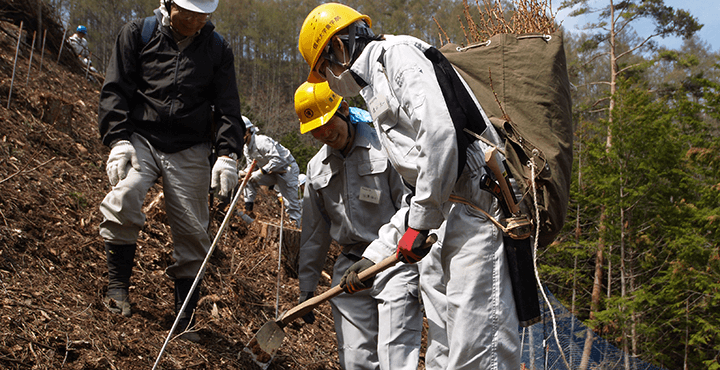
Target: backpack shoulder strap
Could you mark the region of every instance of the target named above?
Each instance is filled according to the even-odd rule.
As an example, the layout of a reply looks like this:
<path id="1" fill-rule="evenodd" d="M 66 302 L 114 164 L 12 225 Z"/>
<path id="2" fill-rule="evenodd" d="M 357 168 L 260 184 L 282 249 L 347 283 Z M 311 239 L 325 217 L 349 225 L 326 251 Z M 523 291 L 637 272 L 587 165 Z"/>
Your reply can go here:
<path id="1" fill-rule="evenodd" d="M 215 31 L 213 31 L 212 50 L 212 56 L 214 69 L 216 69 L 220 66 L 222 58 L 222 52 L 224 41 L 224 37 Z"/>
<path id="2" fill-rule="evenodd" d="M 152 36 L 156 27 L 157 19 L 155 15 L 144 18 L 143 25 L 141 33 L 141 40 L 143 46 L 147 44 Z"/>
<path id="3" fill-rule="evenodd" d="M 440 87 L 454 126 L 459 149 L 458 179 L 461 175 L 467 160 L 467 155 L 466 151 L 470 144 L 476 140 L 476 138 L 466 133 L 465 129 L 480 134 L 485 131 L 487 124 L 483 116 L 448 59 L 436 48 L 430 47 L 424 53 L 426 58 L 430 60 L 434 68 L 438 84 Z"/>

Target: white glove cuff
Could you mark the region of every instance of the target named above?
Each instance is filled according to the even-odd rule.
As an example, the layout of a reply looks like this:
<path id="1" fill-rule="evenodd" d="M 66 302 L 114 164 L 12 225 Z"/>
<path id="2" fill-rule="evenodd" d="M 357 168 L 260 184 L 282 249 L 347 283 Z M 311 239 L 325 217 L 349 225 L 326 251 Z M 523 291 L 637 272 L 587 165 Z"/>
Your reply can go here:
<path id="1" fill-rule="evenodd" d="M 132 144 L 130 141 L 126 140 L 119 140 L 117 141 L 111 145 L 111 149 L 114 149 L 121 146 L 128 145 L 132 146 Z"/>
<path id="2" fill-rule="evenodd" d="M 234 159 L 226 157 L 218 157 L 216 161 L 215 167 L 220 168 L 226 169 L 230 170 L 234 172 L 237 171 L 237 167 L 236 162 Z"/>

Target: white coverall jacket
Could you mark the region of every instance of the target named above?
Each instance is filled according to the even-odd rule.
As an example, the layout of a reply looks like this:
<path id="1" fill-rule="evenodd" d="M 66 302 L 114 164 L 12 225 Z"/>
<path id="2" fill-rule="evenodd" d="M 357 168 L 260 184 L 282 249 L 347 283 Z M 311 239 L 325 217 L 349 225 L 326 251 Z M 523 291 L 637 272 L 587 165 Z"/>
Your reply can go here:
<path id="1" fill-rule="evenodd" d="M 87 39 L 79 36 L 76 32 L 68 39 L 68 43 L 78 57 L 82 64 L 85 65 L 92 64 L 90 57 L 89 45 Z M 90 70 L 97 73 L 97 71 L 94 67 L 90 66 Z"/>
<path id="2" fill-rule="evenodd" d="M 426 356 L 426 369 L 520 369 L 520 344 L 517 318 L 501 232 L 486 216 L 469 206 L 448 201 L 450 194 L 461 197 L 496 217 L 500 215 L 498 204 L 489 192 L 480 190 L 479 179 L 484 172 L 484 152 L 489 146 L 481 141 L 475 141 L 467 149 L 467 163 L 458 178 L 458 147 L 455 130 L 432 64 L 423 53 L 431 46 L 415 37 L 387 35 L 385 40 L 370 42 L 350 69 L 369 84 L 361 92 L 373 117 L 376 130 L 390 161 L 406 182 L 416 189 L 410 207 L 409 226 L 421 230 L 437 229 L 446 220 L 441 250 L 432 253 L 421 261 L 420 272 L 421 291 L 427 316 L 430 321 L 429 346 Z M 394 246 L 374 244 L 365 251 L 364 256 L 376 262 L 396 251 Z M 487 124 L 486 130 L 479 134 L 501 148 L 503 143 L 475 100 Z M 395 233 L 405 233 L 405 225 L 396 222 Z"/>
<path id="3" fill-rule="evenodd" d="M 76 55 L 80 56 L 80 59 L 87 58 L 89 57 L 89 48 L 87 39 L 79 36 L 76 32 L 68 39 L 68 43 L 70 44 L 74 51 Z"/>
<path id="4" fill-rule="evenodd" d="M 303 222 L 299 260 L 299 285 L 302 292 L 315 292 L 332 239 L 344 247 L 335 264 L 332 285 L 337 286 L 345 270 L 358 260 L 368 244 L 380 244 L 385 250 L 397 244 L 397 233 L 378 234 L 379 229 L 397 213 L 404 215 L 409 208 L 403 205 L 403 199 L 409 192 L 381 149 L 377 136 L 370 126 L 361 122 L 356 125 L 356 138 L 346 158 L 339 151 L 324 145 L 308 164 L 303 206 Z M 344 369 L 379 369 L 388 370 L 417 369 L 421 342 L 422 314 L 418 294 L 418 267 L 412 264 L 399 264 L 376 276 L 372 288 L 350 295 L 344 293 L 331 300 L 337 337 L 340 363 Z"/>
<path id="5" fill-rule="evenodd" d="M 245 145 L 243 151 L 248 163 L 246 172 L 250 170 L 250 166 L 253 160 L 257 160 L 257 169 L 263 169 L 265 173 L 257 182 L 252 181 L 248 182 L 244 190 L 244 202 L 254 202 L 259 185 L 267 186 L 276 185 L 286 202 L 285 209 L 289 217 L 297 222 L 301 220 L 301 211 L 298 193 L 298 182 L 299 168 L 290 151 L 266 135 L 253 134 L 250 140 Z"/>

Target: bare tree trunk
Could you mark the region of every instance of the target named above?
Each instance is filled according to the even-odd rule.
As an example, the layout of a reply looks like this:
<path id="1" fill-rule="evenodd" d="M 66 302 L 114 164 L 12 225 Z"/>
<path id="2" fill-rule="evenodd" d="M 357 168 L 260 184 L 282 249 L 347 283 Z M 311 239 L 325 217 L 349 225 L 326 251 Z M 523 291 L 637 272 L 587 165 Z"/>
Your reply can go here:
<path id="1" fill-rule="evenodd" d="M 688 366 L 689 344 L 689 296 L 686 300 L 686 313 L 685 346 L 684 353 L 683 366 L 683 370 L 688 370 Z"/>
<path id="2" fill-rule="evenodd" d="M 607 261 L 607 273 L 606 294 L 606 298 L 610 298 L 612 294 L 612 262 L 611 258 L 612 254 L 612 245 L 609 245 L 608 248 L 605 258 Z"/>
<path id="3" fill-rule="evenodd" d="M 595 274 L 591 298 L 590 319 L 594 318 L 599 309 L 601 292 L 603 264 L 605 244 L 604 235 L 606 228 L 606 219 L 605 206 L 601 211 L 599 231 L 600 233 L 596 254 L 595 269 Z M 594 334 L 593 329 L 588 327 L 579 370 L 586 370 L 588 367 L 592 346 Z"/>
<path id="4" fill-rule="evenodd" d="M 595 314 L 599 308 L 604 254 L 605 248 L 605 233 L 607 229 L 607 219 L 606 208 L 604 205 L 601 211 L 599 229 L 600 233 L 596 255 L 595 274 L 592 293 L 590 319 L 594 318 Z M 612 0 L 610 0 L 610 20 L 610 59 L 611 65 L 610 88 L 611 96 L 609 106 L 608 119 L 609 123 L 606 144 L 606 151 L 609 151 L 612 145 L 612 130 L 611 125 L 613 120 L 612 115 L 615 103 L 614 98 L 614 94 L 616 90 L 616 80 L 617 66 L 615 50 L 615 24 L 614 5 Z M 593 338 L 593 334 L 592 330 L 588 330 L 580 366 L 581 370 L 587 369 Z"/>
<path id="5" fill-rule="evenodd" d="M 576 253 L 574 260 L 573 271 L 573 284 L 572 291 L 571 312 L 573 315 L 577 315 L 576 308 L 577 282 L 577 270 L 578 258 Z M 583 193 L 582 178 L 582 144 L 581 140 L 577 140 L 578 144 L 578 192 Z M 580 205 L 579 201 L 576 210 L 576 225 L 575 234 L 576 246 L 580 249 L 580 239 L 582 231 L 581 229 L 580 212 Z M 574 335 L 575 329 L 575 320 L 571 320 L 571 335 Z M 570 351 L 570 355 L 571 357 L 569 363 L 573 363 L 572 357 L 575 351 Z"/>
<path id="6" fill-rule="evenodd" d="M 529 350 L 530 366 L 530 370 L 535 370 L 537 369 L 535 365 L 535 345 L 534 341 L 533 328 L 535 326 L 531 326 L 528 328 L 530 332 L 529 339 Z"/>
<path id="7" fill-rule="evenodd" d="M 611 68 L 610 75 L 610 97 L 608 115 L 608 123 L 609 121 L 608 133 L 606 145 L 606 151 L 609 152 L 612 146 L 613 131 L 612 133 L 613 116 L 615 104 L 615 94 L 617 90 L 617 76 L 619 68 L 617 62 L 618 57 L 616 51 L 616 18 L 613 0 L 610 0 L 610 44 L 610 64 Z M 624 290 L 623 268 L 621 268 L 621 290 Z M 621 249 L 621 266 L 624 264 L 624 256 L 622 255 L 623 251 Z M 611 294 L 611 289 L 608 285 L 608 299 Z M 624 327 L 623 329 L 623 341 L 625 344 Z M 608 275 L 610 275 L 610 268 L 608 268 Z M 606 214 L 604 218 L 608 218 Z M 621 219 L 621 224 L 624 222 Z M 624 248 L 622 245 L 620 249 Z"/>
<path id="8" fill-rule="evenodd" d="M 599 229 L 600 233 L 596 255 L 595 271 L 595 275 L 592 293 L 590 318 L 593 318 L 595 313 L 599 309 L 601 285 L 605 244 L 605 233 L 607 229 L 607 219 L 606 208 L 604 205 L 601 211 Z M 609 123 L 606 144 L 606 151 L 609 151 L 612 145 L 612 130 L 611 126 L 613 119 L 612 115 L 615 103 L 614 98 L 614 94 L 616 91 L 616 82 L 617 64 L 615 50 L 615 24 L 614 5 L 612 0 L 610 0 L 610 20 L 610 59 L 611 65 L 610 88 L 611 97 L 609 105 L 608 120 Z M 588 330 L 580 366 L 581 370 L 587 369 L 593 338 L 592 330 Z"/>
<path id="9" fill-rule="evenodd" d="M 615 104 L 615 95 L 617 87 L 616 84 L 617 73 L 618 73 L 617 57 L 615 48 L 616 44 L 615 39 L 616 35 L 615 26 L 616 21 L 615 16 L 613 0 L 610 0 L 610 43 L 610 60 L 611 64 L 610 81 L 610 97 L 608 115 L 608 121 L 610 125 L 613 123 L 613 116 L 612 116 Z M 611 127 L 609 127 L 606 145 L 606 149 L 609 150 L 612 146 L 612 132 Z"/>
<path id="10" fill-rule="evenodd" d="M 638 341 L 637 332 L 638 314 L 633 310 L 631 317 L 632 321 L 631 334 L 631 340 L 632 356 L 637 359 L 638 355 Z M 628 271 L 630 276 L 629 280 L 631 292 L 636 292 L 635 280 L 634 263 L 631 263 Z M 636 260 L 635 259 L 635 253 L 632 253 L 632 261 Z M 637 368 L 636 364 L 633 368 Z"/>
<path id="11" fill-rule="evenodd" d="M 620 208 L 620 272 L 621 296 L 623 298 L 627 297 L 626 275 L 626 267 L 625 263 L 626 257 L 626 248 L 625 237 L 626 233 L 625 216 L 625 211 L 621 203 Z M 626 311 L 626 306 L 623 301 L 621 308 L 620 306 L 622 324 L 621 328 L 622 340 L 622 346 L 624 353 L 624 364 L 625 370 L 629 370 L 629 351 L 627 337 L 628 339 L 626 320 L 624 320 L 624 314 Z M 620 175 L 620 199 L 624 198 L 623 185 L 623 174 Z"/>
<path id="12" fill-rule="evenodd" d="M 43 4 L 40 0 L 37 4 L 37 29 L 36 31 L 38 36 L 42 34 L 42 29 L 43 25 L 42 20 L 42 8 Z"/>

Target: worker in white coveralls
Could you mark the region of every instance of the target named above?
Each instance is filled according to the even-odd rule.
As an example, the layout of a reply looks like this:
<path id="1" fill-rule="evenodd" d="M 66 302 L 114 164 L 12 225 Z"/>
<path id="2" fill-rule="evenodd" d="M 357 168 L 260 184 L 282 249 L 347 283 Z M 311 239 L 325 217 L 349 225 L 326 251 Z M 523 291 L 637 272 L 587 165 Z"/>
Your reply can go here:
<path id="1" fill-rule="evenodd" d="M 357 289 L 357 273 L 395 253 L 408 263 L 417 262 L 427 254 L 420 247 L 429 231 L 447 221 L 442 247 L 420 266 L 421 293 L 429 323 L 429 343 L 426 355 L 426 369 L 520 369 L 520 343 L 516 310 L 501 232 L 477 207 L 498 219 L 501 213 L 498 202 L 489 192 L 480 189 L 480 178 L 485 173 L 484 151 L 495 146 L 502 149 L 502 142 L 464 81 L 452 67 L 442 69 L 443 56 L 427 43 L 409 36 L 374 35 L 370 28 L 372 19 L 343 4 L 327 3 L 317 7 L 306 17 L 299 35 L 299 50 L 311 69 L 308 82 L 326 81 L 335 92 L 345 97 L 362 95 L 373 117 L 374 126 L 389 160 L 413 191 L 407 227 L 399 224 L 394 231 L 402 235 L 396 248 L 376 242 L 365 250 L 363 257 L 346 272 L 344 288 L 349 292 Z M 482 140 L 465 133 L 464 128 L 476 133 Z M 459 104 L 464 98 L 469 104 Z"/>
<path id="2" fill-rule="evenodd" d="M 68 43 L 72 48 L 75 53 L 81 61 L 85 58 L 88 58 L 90 54 L 89 51 L 88 42 L 86 38 L 87 32 L 86 26 L 80 25 L 76 28 L 76 32 L 67 39 Z"/>
<path id="3" fill-rule="evenodd" d="M 366 122 L 372 120 L 366 111 L 352 108 L 328 87 L 327 83 L 314 84 L 304 83 L 295 93 L 295 108 L 301 122 L 300 129 L 303 134 L 309 132 L 318 140 L 325 144 L 308 164 L 306 185 L 303 203 L 303 223 L 299 256 L 299 271 L 300 303 L 314 295 L 332 239 L 342 246 L 342 253 L 338 256 L 333 269 L 332 286 L 338 285 L 346 269 L 361 259 L 362 254 L 369 245 L 379 245 L 381 250 L 389 249 L 397 243 L 397 234 L 380 228 L 397 213 L 407 214 L 408 206 L 402 202 L 409 192 L 381 149 L 379 141 L 374 131 Z M 342 294 L 330 300 L 337 338 L 340 365 L 344 369 L 381 369 L 386 370 L 417 369 L 421 342 L 422 314 L 418 294 L 418 270 L 416 264 L 399 264 L 375 276 L 372 288 L 352 295 Z M 313 312 L 304 317 L 306 322 L 314 322 Z"/>
<path id="4" fill-rule="evenodd" d="M 306 175 L 302 173 L 301 172 L 298 176 L 298 197 L 301 201 L 302 203 L 302 196 L 304 192 L 304 186 L 306 182 Z M 279 203 L 280 202 L 284 202 L 283 197 L 279 190 L 276 190 Z"/>
<path id="5" fill-rule="evenodd" d="M 90 58 L 90 52 L 87 37 L 87 27 L 83 25 L 79 25 L 76 29 L 76 31 L 73 35 L 69 37 L 67 41 L 70 46 L 73 50 L 83 65 L 93 64 Z M 90 69 L 95 72 L 97 71 L 94 67 L 90 66 Z"/>
<path id="6" fill-rule="evenodd" d="M 276 186 L 285 200 L 285 209 L 289 218 L 300 228 L 301 213 L 300 202 L 298 194 L 298 184 L 299 168 L 290 151 L 268 136 L 258 134 L 258 129 L 247 117 L 243 116 L 243 120 L 246 128 L 244 140 L 245 144 L 243 151 L 248 164 L 246 168 L 239 173 L 240 178 L 244 178 L 250 168 L 253 160 L 257 160 L 257 166 L 253 171 L 244 191 L 245 210 L 249 217 L 255 218 L 253 210 L 257 192 L 260 186 Z"/>

